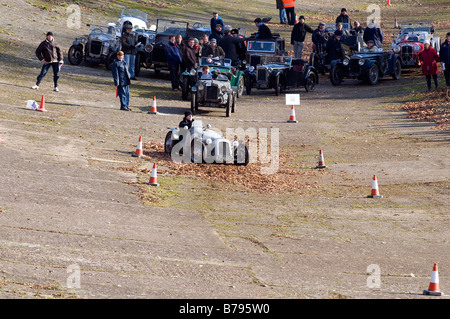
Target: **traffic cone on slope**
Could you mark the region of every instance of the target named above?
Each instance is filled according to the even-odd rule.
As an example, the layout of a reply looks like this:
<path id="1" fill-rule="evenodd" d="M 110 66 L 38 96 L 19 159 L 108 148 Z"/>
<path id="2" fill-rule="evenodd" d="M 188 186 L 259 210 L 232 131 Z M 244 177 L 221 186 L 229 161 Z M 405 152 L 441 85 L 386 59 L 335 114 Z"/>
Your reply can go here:
<path id="1" fill-rule="evenodd" d="M 390 0 L 387 0 L 386 6 L 391 6 L 391 4 Z"/>
<path id="2" fill-rule="evenodd" d="M 320 150 L 319 153 L 319 161 L 317 167 L 316 165 L 316 169 L 319 169 L 326 168 L 326 166 L 324 162 L 324 158 L 322 150 Z"/>
<path id="3" fill-rule="evenodd" d="M 439 283 L 438 266 L 437 262 L 436 264 L 435 262 L 431 276 L 430 284 L 428 289 L 423 291 L 424 296 L 425 295 L 442 296 L 443 294 L 444 293 L 440 291 Z"/>
<path id="4" fill-rule="evenodd" d="M 394 29 L 398 29 L 400 27 L 398 25 L 397 18 L 395 18 Z"/>
<path id="5" fill-rule="evenodd" d="M 371 195 L 367 196 L 370 198 L 382 198 L 383 196 L 379 194 L 378 187 L 377 178 L 375 174 L 373 177 L 372 188 Z"/>
<path id="6" fill-rule="evenodd" d="M 157 109 L 156 98 L 157 97 L 153 96 L 153 99 L 151 107 L 149 112 L 147 113 L 150 114 L 157 114 Z"/>
<path id="7" fill-rule="evenodd" d="M 150 178 L 148 184 L 152 186 L 159 186 L 159 183 L 157 181 L 157 168 L 156 163 L 154 163 Z"/>
<path id="8" fill-rule="evenodd" d="M 298 123 L 298 121 L 296 119 L 294 105 L 292 105 L 290 113 L 290 117 L 288 121 L 286 122 L 291 123 Z"/>
<path id="9" fill-rule="evenodd" d="M 45 107 L 45 97 L 43 94 L 42 96 L 39 109 L 37 109 L 37 111 L 44 112 L 48 112 Z"/>
<path id="10" fill-rule="evenodd" d="M 131 155 L 134 157 L 141 157 L 143 155 L 142 144 L 142 138 L 140 135 L 137 147 L 135 154 Z"/>

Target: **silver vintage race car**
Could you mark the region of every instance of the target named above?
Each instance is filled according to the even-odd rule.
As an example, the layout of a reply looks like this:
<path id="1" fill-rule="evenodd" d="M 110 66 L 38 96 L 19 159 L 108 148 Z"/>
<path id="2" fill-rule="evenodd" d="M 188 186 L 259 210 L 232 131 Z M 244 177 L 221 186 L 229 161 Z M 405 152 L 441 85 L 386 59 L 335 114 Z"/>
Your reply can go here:
<path id="1" fill-rule="evenodd" d="M 191 129 L 185 128 L 171 128 L 165 138 L 164 150 L 166 154 L 171 155 L 172 160 L 176 162 L 193 163 L 214 163 L 219 164 L 232 163 L 235 165 L 248 165 L 250 158 L 249 150 L 244 141 L 236 141 L 231 142 L 215 131 L 211 129 L 209 124 L 206 128 L 201 120 L 194 120 Z"/>

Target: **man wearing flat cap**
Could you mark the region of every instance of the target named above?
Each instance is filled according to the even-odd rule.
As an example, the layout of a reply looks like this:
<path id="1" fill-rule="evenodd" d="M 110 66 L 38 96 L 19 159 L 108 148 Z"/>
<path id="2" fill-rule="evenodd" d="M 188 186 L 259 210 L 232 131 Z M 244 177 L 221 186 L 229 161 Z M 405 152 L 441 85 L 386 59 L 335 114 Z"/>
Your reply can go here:
<path id="1" fill-rule="evenodd" d="M 334 60 L 342 59 L 343 54 L 342 53 L 342 46 L 341 42 L 342 32 L 343 31 L 337 30 L 334 32 L 334 36 L 329 38 L 326 45 L 327 59 L 327 63 L 331 63 Z"/>
<path id="2" fill-rule="evenodd" d="M 294 55 L 296 59 L 301 58 L 302 58 L 302 54 L 306 33 L 308 32 L 312 34 L 314 31 L 310 26 L 305 23 L 305 18 L 302 14 L 299 19 L 299 23 L 295 24 L 291 33 L 291 44 L 294 45 Z"/>
<path id="3" fill-rule="evenodd" d="M 51 66 L 53 71 L 54 89 L 55 92 L 59 92 L 58 86 L 59 72 L 60 68 L 63 63 L 63 57 L 62 52 L 58 44 L 54 41 L 54 37 L 52 32 L 48 32 L 44 41 L 40 43 L 38 47 L 35 52 L 36 56 L 42 63 L 42 68 L 35 85 L 31 88 L 38 90 L 41 82 L 45 76 Z"/>

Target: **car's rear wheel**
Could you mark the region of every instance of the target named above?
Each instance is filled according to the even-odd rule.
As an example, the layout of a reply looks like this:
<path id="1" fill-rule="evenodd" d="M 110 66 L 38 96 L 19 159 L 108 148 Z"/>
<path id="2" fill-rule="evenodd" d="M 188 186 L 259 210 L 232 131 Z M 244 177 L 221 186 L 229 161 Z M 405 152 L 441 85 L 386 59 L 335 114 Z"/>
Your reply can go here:
<path id="1" fill-rule="evenodd" d="M 228 97 L 226 105 L 226 117 L 230 117 L 231 107 L 232 99 L 232 95 L 229 94 Z"/>
<path id="2" fill-rule="evenodd" d="M 80 65 L 83 59 L 83 54 L 82 47 L 78 45 L 72 45 L 69 50 L 68 55 L 68 57 L 70 64 L 75 65 Z"/>
<path id="3" fill-rule="evenodd" d="M 396 60 L 394 68 L 394 74 L 393 72 L 392 77 L 394 80 L 398 80 L 400 79 L 402 70 L 401 69 L 401 63 L 400 59 L 396 59 Z"/>
<path id="4" fill-rule="evenodd" d="M 252 83 L 250 77 L 251 76 L 246 76 L 245 80 L 245 84 L 246 94 L 249 95 L 251 94 L 252 87 Z"/>
<path id="5" fill-rule="evenodd" d="M 330 73 L 330 79 L 331 83 L 335 86 L 337 86 L 341 84 L 343 79 L 343 73 L 342 69 L 339 65 L 335 65 L 331 68 Z"/>
<path id="6" fill-rule="evenodd" d="M 172 135 L 172 131 L 170 131 L 166 134 L 164 146 L 164 150 L 166 154 L 171 154 L 173 146 Z"/>
<path id="7" fill-rule="evenodd" d="M 244 81 L 244 76 L 241 76 L 239 79 L 239 81 L 237 91 L 237 98 L 241 97 L 243 94 L 245 86 Z"/>
<path id="8" fill-rule="evenodd" d="M 136 55 L 135 62 L 135 75 L 136 77 L 140 75 L 141 67 L 141 55 L 139 53 Z"/>
<path id="9" fill-rule="evenodd" d="M 278 96 L 280 94 L 282 90 L 281 85 L 280 76 L 277 76 L 275 80 L 274 87 L 275 85 L 275 95 Z"/>
<path id="10" fill-rule="evenodd" d="M 370 85 L 374 85 L 378 83 L 379 77 L 379 68 L 377 64 L 373 64 L 369 69 L 367 75 L 367 81 Z"/>
<path id="11" fill-rule="evenodd" d="M 305 89 L 307 92 L 311 92 L 314 91 L 317 79 L 316 75 L 314 72 L 310 72 L 307 76 L 305 80 Z"/>

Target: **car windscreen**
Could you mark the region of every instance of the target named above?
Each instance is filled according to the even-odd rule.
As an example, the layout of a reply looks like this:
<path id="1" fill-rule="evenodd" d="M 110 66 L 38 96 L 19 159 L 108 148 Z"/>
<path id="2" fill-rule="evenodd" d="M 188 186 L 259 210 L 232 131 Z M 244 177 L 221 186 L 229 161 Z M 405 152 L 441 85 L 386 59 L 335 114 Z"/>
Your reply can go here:
<path id="1" fill-rule="evenodd" d="M 187 31 L 188 25 L 189 24 L 185 22 L 181 22 L 166 20 L 157 20 L 157 34 L 163 34 L 168 35 L 172 34 L 176 35 L 181 34 L 184 38 L 185 36 Z"/>
<path id="2" fill-rule="evenodd" d="M 206 57 L 202 57 L 200 61 L 200 66 L 206 66 L 225 67 L 231 67 L 231 59 L 225 58 L 216 58 Z"/>
<path id="3" fill-rule="evenodd" d="M 248 41 L 247 47 L 247 51 L 258 52 L 275 52 L 275 42 L 254 41 L 253 41 Z"/>
<path id="4" fill-rule="evenodd" d="M 90 36 L 106 35 L 107 36 L 115 37 L 115 27 L 111 26 L 110 26 L 91 25 L 90 26 Z"/>
<path id="5" fill-rule="evenodd" d="M 121 17 L 132 17 L 137 18 L 144 21 L 145 22 L 147 22 L 147 14 L 144 12 L 138 10 L 130 9 L 123 9 L 121 15 Z"/>

